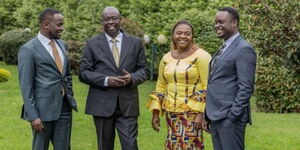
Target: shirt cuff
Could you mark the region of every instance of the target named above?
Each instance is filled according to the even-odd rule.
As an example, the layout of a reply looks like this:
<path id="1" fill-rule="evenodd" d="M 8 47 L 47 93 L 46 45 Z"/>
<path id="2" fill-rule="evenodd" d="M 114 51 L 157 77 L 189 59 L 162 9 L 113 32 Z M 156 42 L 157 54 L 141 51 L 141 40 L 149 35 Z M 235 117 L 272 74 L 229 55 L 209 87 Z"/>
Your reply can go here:
<path id="1" fill-rule="evenodd" d="M 108 86 L 108 76 L 107 76 L 104 81 L 104 86 Z"/>

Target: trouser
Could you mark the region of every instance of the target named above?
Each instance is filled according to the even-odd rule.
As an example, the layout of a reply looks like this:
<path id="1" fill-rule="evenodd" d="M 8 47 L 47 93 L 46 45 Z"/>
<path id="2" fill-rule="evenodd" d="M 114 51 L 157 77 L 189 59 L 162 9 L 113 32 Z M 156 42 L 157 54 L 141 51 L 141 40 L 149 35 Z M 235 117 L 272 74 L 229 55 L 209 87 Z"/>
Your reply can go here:
<path id="1" fill-rule="evenodd" d="M 138 150 L 137 142 L 138 128 L 137 121 L 138 121 L 137 117 L 123 117 L 120 110 L 118 106 L 116 110 L 116 111 L 112 116 L 108 117 L 101 117 L 93 116 L 97 134 L 98 150 L 113 150 L 114 148 L 115 132 L 115 127 L 117 130 L 118 134 L 120 143 L 121 143 L 122 150 Z"/>
<path id="2" fill-rule="evenodd" d="M 48 150 L 50 140 L 53 145 L 54 150 L 70 150 L 71 127 L 72 125 L 72 112 L 62 112 L 58 120 L 52 121 L 43 122 L 44 128 L 42 132 L 38 132 L 34 130 L 33 131 L 33 141 L 32 150 Z"/>
<path id="3" fill-rule="evenodd" d="M 211 132 L 214 150 L 243 150 L 244 148 L 244 143 L 245 127 L 246 127 L 245 123 L 239 122 L 241 121 L 232 121 L 226 118 L 226 119 L 219 120 L 215 121 L 210 121 Z"/>

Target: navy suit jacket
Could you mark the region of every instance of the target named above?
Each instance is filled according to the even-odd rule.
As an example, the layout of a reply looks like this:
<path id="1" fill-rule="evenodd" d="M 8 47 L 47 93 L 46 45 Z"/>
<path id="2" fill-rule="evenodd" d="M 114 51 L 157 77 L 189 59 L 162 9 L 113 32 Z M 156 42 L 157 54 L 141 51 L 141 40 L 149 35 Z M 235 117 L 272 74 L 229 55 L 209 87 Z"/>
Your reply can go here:
<path id="1" fill-rule="evenodd" d="M 250 106 L 249 100 L 254 90 L 255 77 L 256 63 L 256 55 L 255 51 L 249 43 L 244 40 L 241 36 L 238 36 L 221 55 L 216 63 L 210 73 L 208 81 L 207 91 L 206 112 L 206 116 L 210 120 L 219 120 L 227 118 L 233 121 L 237 121 L 238 120 L 245 123 L 251 123 Z"/>

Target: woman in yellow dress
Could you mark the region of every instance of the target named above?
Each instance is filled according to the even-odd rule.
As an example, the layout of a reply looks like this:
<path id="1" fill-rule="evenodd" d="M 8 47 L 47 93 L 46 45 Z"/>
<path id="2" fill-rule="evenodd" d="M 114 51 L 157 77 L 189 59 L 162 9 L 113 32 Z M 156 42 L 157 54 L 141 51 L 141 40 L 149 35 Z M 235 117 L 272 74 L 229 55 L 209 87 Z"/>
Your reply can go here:
<path id="1" fill-rule="evenodd" d="M 203 114 L 205 107 L 205 100 L 209 62 L 211 58 L 210 54 L 198 47 L 195 43 L 193 38 L 194 34 L 193 26 L 187 21 L 179 21 L 174 26 L 172 32 L 172 47 L 171 51 L 164 55 L 160 63 L 158 80 L 156 84 L 156 89 L 150 96 L 147 106 L 153 114 L 152 121 L 152 126 L 154 130 L 159 131 L 160 125 L 160 121 L 159 114 L 165 114 L 168 128 L 168 133 L 165 146 L 165 150 L 200 150 L 204 149 L 203 139 L 201 125 L 202 127 Z"/>

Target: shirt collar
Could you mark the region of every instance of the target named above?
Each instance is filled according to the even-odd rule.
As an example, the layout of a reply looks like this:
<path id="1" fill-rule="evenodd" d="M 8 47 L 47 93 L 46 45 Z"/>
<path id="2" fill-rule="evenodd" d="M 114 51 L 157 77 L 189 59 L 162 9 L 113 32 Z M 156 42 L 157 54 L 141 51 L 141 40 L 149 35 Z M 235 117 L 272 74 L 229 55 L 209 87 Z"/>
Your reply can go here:
<path id="1" fill-rule="evenodd" d="M 37 38 L 38 36 L 38 38 L 44 45 L 48 45 L 49 44 L 51 40 L 39 32 Z"/>
<path id="2" fill-rule="evenodd" d="M 237 33 L 224 42 L 224 43 L 226 46 L 227 48 L 240 34 L 238 31 Z"/>
<path id="3" fill-rule="evenodd" d="M 117 35 L 115 39 L 118 41 L 116 42 L 121 42 L 123 35 L 124 34 L 120 31 L 118 35 Z M 112 37 L 106 33 L 105 34 L 105 35 L 109 43 L 112 39 Z"/>

